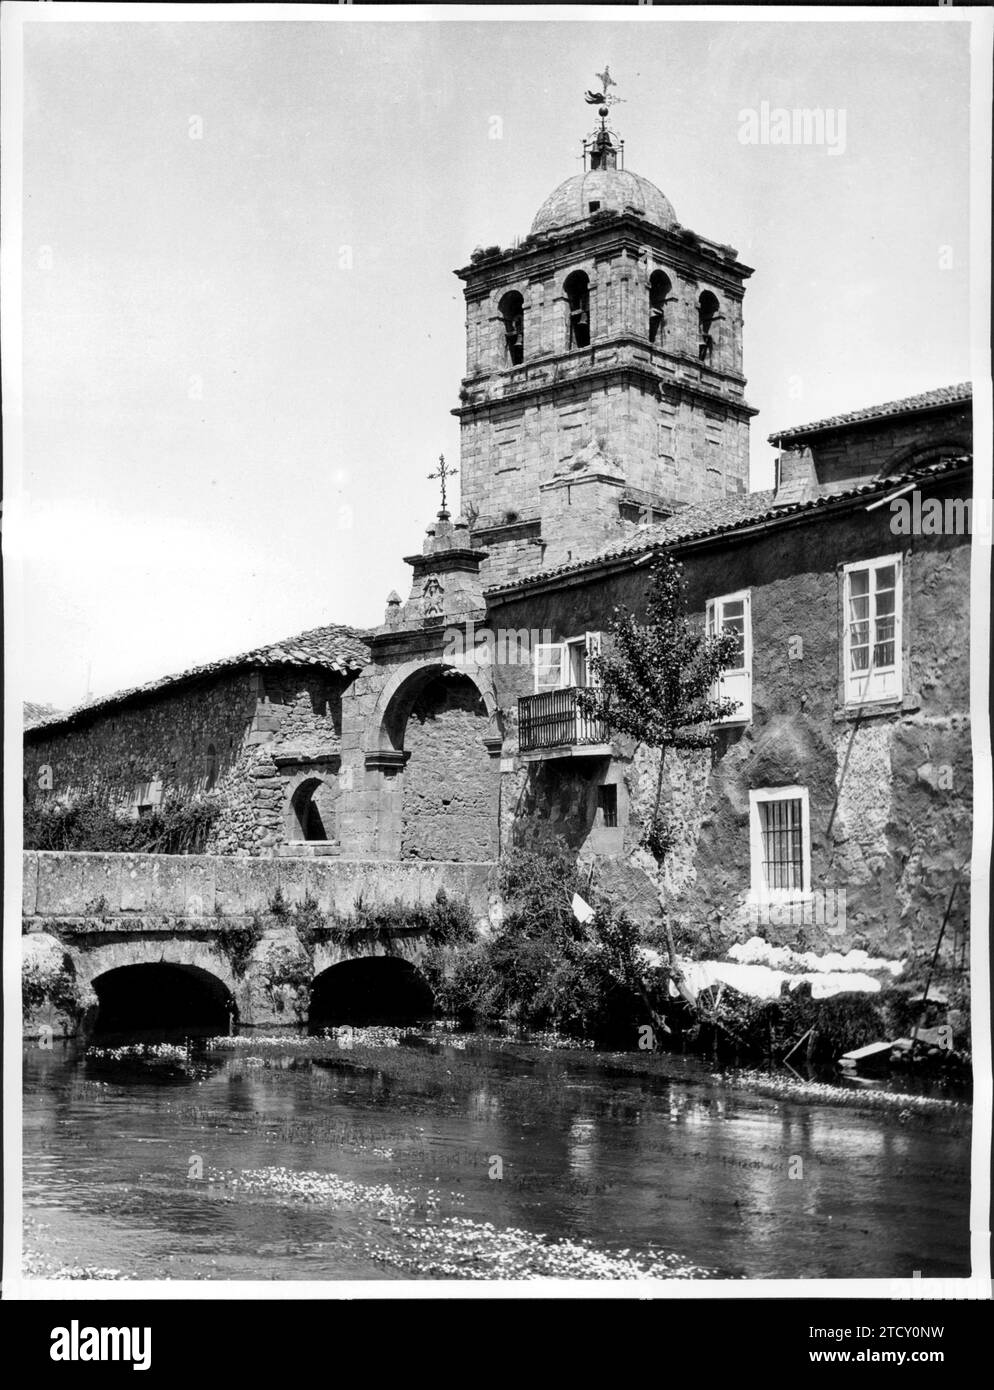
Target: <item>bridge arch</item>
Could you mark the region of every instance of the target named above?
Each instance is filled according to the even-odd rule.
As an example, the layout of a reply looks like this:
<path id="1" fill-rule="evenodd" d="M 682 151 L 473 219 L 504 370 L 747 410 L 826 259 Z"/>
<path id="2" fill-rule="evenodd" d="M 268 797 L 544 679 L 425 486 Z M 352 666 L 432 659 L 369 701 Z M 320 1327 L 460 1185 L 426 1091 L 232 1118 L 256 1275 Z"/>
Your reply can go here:
<path id="1" fill-rule="evenodd" d="M 387 952 L 380 948 L 369 954 L 342 956 L 316 973 L 312 981 L 310 993 L 309 1026 L 313 1031 L 336 1025 L 407 1024 L 430 1018 L 434 1010 L 434 998 L 430 985 L 416 962 L 419 952 L 409 950 L 403 953 Z"/>
<path id="2" fill-rule="evenodd" d="M 227 1033 L 231 1019 L 238 1019 L 238 984 L 227 961 L 204 943 L 179 939 L 167 943 L 146 938 L 95 946 L 75 955 L 78 982 L 90 989 L 97 1003 L 90 1023 L 99 1032 L 196 1026 Z"/>

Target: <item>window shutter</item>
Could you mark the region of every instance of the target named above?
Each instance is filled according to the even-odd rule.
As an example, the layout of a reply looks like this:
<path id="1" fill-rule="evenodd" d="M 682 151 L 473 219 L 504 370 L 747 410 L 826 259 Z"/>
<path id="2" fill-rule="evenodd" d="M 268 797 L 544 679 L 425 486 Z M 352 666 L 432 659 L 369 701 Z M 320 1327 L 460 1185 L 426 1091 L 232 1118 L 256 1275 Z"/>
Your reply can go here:
<path id="1" fill-rule="evenodd" d="M 726 698 L 738 701 L 738 707 L 720 723 L 737 723 L 750 721 L 752 714 L 751 694 L 752 664 L 751 613 L 751 591 L 743 591 L 739 593 L 708 601 L 706 607 L 706 629 L 709 636 L 716 636 L 727 628 L 741 633 L 741 651 L 738 664 L 723 671 L 712 691 L 712 698 Z"/>
<path id="2" fill-rule="evenodd" d="M 601 685 L 596 669 L 591 664 L 591 657 L 600 657 L 602 650 L 602 634 L 598 632 L 586 632 L 585 637 L 587 660 L 587 684 L 593 687 Z"/>

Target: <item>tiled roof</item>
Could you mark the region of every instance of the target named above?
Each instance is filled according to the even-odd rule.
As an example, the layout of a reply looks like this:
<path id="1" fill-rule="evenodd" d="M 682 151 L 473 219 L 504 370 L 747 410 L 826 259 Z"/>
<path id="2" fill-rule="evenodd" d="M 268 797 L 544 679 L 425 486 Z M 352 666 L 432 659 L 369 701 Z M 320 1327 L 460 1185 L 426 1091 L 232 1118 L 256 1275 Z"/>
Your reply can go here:
<path id="1" fill-rule="evenodd" d="M 892 401 L 825 418 L 806 425 L 797 426 L 768 436 L 768 442 L 775 444 L 786 439 L 803 437 L 812 434 L 880 418 L 934 408 L 944 405 L 958 403 L 972 399 L 972 382 L 965 382 Z"/>
<path id="2" fill-rule="evenodd" d="M 756 491 L 701 504 L 683 507 L 662 522 L 641 525 L 620 542 L 613 542 L 587 559 L 553 568 L 486 591 L 489 596 L 558 576 L 576 573 L 613 560 L 648 552 L 657 547 L 726 534 L 751 525 L 829 508 L 835 503 L 862 495 L 895 489 L 909 482 L 922 480 L 957 470 L 970 461 L 966 456 L 916 467 L 883 479 L 873 479 L 840 492 L 816 496 L 809 500 L 777 504 L 775 490 Z"/>
<path id="3" fill-rule="evenodd" d="M 192 668 L 179 674 L 169 675 L 139 687 L 127 689 L 37 721 L 29 726 L 31 733 L 83 721 L 95 713 L 214 675 L 232 670 L 264 666 L 287 665 L 297 667 L 313 667 L 345 673 L 361 669 L 369 661 L 369 652 L 363 641 L 364 634 L 348 626 L 331 624 L 235 656 Z"/>

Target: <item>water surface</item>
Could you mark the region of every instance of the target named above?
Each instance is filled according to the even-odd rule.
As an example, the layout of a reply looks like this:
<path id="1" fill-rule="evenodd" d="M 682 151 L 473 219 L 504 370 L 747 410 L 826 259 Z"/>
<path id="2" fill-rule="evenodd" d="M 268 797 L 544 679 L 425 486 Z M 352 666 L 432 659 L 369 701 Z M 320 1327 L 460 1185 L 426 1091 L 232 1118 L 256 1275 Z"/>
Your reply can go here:
<path id="1" fill-rule="evenodd" d="M 402 1039 L 384 1030 L 330 1040 L 250 1036 L 151 1059 L 87 1055 L 84 1043 L 25 1048 L 24 1183 L 26 1271 L 41 1276 L 64 1272 L 142 1279 L 299 1280 L 670 1276 L 739 1278 L 968 1277 L 969 1109 L 877 1108 L 758 1094 L 696 1060 L 664 1055 L 616 1054 L 425 1032 Z"/>

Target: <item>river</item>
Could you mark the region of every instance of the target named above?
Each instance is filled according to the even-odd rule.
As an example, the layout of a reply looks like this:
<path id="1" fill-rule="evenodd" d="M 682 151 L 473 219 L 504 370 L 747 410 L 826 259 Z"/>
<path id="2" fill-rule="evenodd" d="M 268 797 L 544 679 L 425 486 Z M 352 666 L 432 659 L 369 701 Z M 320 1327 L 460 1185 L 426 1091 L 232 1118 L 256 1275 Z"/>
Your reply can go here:
<path id="1" fill-rule="evenodd" d="M 700 1060 L 669 1055 L 598 1052 L 539 1039 L 526 1043 L 478 1034 L 375 1029 L 316 1039 L 287 1032 L 183 1043 L 175 1038 L 136 1055 L 134 1037 L 118 1052 L 112 1039 L 26 1046 L 24 1076 L 24 1201 L 26 1273 L 34 1276 L 226 1280 L 373 1280 L 423 1278 L 674 1277 L 754 1279 L 968 1277 L 970 1106 L 945 1093 L 890 1102 L 873 1086 L 795 1088 L 792 1079 L 716 1073 Z"/>

